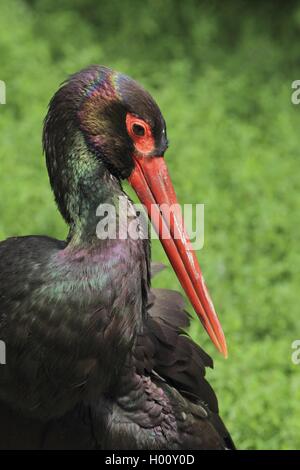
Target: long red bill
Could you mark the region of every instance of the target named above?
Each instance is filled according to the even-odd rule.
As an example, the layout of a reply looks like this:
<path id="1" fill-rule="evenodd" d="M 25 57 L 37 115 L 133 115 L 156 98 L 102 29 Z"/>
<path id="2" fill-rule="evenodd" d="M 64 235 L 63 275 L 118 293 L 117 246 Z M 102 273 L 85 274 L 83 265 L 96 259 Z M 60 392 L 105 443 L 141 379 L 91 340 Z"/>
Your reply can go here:
<path id="1" fill-rule="evenodd" d="M 225 337 L 204 281 L 198 261 L 184 226 L 183 220 L 174 189 L 163 156 L 147 157 L 134 156 L 135 167 L 128 180 L 142 203 L 146 208 L 150 219 L 159 236 L 161 242 L 182 286 L 209 336 L 216 347 L 223 355 L 227 358 L 227 349 Z"/>

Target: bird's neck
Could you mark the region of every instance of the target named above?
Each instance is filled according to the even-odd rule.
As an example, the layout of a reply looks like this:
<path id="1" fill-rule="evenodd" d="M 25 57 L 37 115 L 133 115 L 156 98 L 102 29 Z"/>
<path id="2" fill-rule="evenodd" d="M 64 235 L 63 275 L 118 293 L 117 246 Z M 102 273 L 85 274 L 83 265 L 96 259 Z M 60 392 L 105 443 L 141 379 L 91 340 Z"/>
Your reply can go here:
<path id="1" fill-rule="evenodd" d="M 101 220 L 108 220 L 107 211 L 118 217 L 118 199 L 125 196 L 118 180 L 110 175 L 106 169 L 96 166 L 95 169 L 91 168 L 90 163 L 84 163 L 78 168 L 73 168 L 74 176 L 72 191 L 69 193 L 68 208 L 70 215 L 68 242 L 70 247 L 83 246 L 87 245 L 92 246 L 98 245 L 109 236 L 109 227 L 104 233 L 100 233 Z M 82 169 L 84 177 L 79 176 Z M 112 224 L 118 221 L 110 220 Z"/>
<path id="2" fill-rule="evenodd" d="M 66 166 L 57 176 L 60 180 L 59 184 L 53 188 L 59 208 L 63 216 L 69 225 L 69 234 L 68 238 L 69 246 L 73 247 L 87 245 L 93 245 L 99 243 L 97 228 L 102 215 L 103 216 L 101 208 L 106 207 L 110 207 L 118 215 L 118 204 L 119 198 L 125 196 L 118 179 L 111 175 L 102 162 L 93 155 L 87 146 L 81 133 L 77 133 L 68 149 L 68 154 L 64 160 Z"/>

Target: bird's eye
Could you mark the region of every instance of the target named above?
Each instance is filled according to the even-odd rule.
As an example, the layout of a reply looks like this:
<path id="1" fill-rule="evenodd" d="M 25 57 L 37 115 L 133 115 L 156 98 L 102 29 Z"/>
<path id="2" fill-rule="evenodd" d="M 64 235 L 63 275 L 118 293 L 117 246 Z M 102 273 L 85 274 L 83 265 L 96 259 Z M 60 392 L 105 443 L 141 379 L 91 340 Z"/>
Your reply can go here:
<path id="1" fill-rule="evenodd" d="M 133 133 L 138 136 L 144 136 L 145 134 L 145 129 L 142 125 L 138 124 L 134 123 L 136 124 L 133 124 L 132 129 Z"/>
<path id="2" fill-rule="evenodd" d="M 150 125 L 150 124 L 133 114 L 127 112 L 126 119 L 126 127 L 128 134 L 132 140 L 135 151 L 141 154 L 149 154 L 154 150 L 155 146 L 155 142 Z"/>

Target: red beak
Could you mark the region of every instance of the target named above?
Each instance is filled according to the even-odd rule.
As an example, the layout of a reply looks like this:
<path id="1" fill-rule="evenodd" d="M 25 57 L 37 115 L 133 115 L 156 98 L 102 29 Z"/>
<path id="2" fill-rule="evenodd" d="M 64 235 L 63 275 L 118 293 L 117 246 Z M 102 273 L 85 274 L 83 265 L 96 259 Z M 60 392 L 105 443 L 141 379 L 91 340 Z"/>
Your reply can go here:
<path id="1" fill-rule="evenodd" d="M 142 157 L 134 155 L 135 167 L 128 180 L 142 203 L 146 208 L 150 219 L 159 236 L 161 242 L 182 286 L 209 336 L 216 347 L 223 355 L 227 358 L 227 348 L 224 334 L 203 279 L 199 264 L 189 238 L 185 230 L 181 213 L 173 186 L 163 157 Z M 176 204 L 174 211 L 167 209 Z"/>

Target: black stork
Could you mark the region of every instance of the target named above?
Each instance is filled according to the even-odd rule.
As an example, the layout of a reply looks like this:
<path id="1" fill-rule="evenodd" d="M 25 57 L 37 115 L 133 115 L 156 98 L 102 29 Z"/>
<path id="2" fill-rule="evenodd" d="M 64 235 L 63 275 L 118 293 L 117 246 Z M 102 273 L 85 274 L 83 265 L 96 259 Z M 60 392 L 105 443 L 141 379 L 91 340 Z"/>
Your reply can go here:
<path id="1" fill-rule="evenodd" d="M 45 236 L 31 236 L 10 238 L 0 243 L 0 338 L 6 344 L 6 365 L 0 365 L 0 448 L 5 449 L 27 448 L 33 449 L 233 449 L 234 445 L 219 415 L 216 396 L 205 378 L 205 367 L 213 367 L 211 358 L 184 333 L 189 321 L 182 297 L 174 291 L 150 288 L 151 280 L 150 246 L 147 238 L 121 237 L 102 239 L 97 235 L 97 209 L 102 203 L 117 207 L 118 198 L 129 203 L 130 211 L 125 215 L 133 221 L 139 219 L 133 205 L 122 189 L 121 181 L 127 178 L 148 211 L 154 206 L 157 229 L 168 231 L 169 237 L 161 237 L 165 250 L 182 286 L 216 347 L 226 356 L 226 345 L 223 333 L 202 277 L 198 263 L 182 224 L 181 215 L 175 211 L 168 220 L 164 211 L 158 205 L 176 203 L 176 198 L 163 156 L 168 145 L 165 122 L 155 101 L 142 87 L 129 77 L 102 66 L 92 66 L 71 76 L 60 88 L 51 100 L 44 126 L 43 142 L 50 181 L 58 207 L 69 227 L 67 241 L 61 241 Z M 121 223 L 120 213 L 116 212 L 117 223 Z M 177 226 L 180 236 L 173 235 Z"/>

